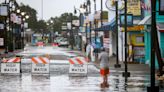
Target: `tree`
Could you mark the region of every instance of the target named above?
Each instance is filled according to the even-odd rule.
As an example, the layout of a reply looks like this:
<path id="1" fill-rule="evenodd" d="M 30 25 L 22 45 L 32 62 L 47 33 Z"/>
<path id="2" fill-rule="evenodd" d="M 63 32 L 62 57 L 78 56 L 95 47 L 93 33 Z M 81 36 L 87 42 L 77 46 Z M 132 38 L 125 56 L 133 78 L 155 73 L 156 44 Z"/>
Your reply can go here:
<path id="1" fill-rule="evenodd" d="M 45 21 L 43 20 L 39 20 L 37 23 L 36 27 L 37 31 L 35 32 L 41 33 L 39 32 L 44 33 L 48 33 L 50 31 L 47 31 L 47 26 Z"/>
<path id="2" fill-rule="evenodd" d="M 21 2 L 19 9 L 20 7 L 20 10 L 24 12 L 28 15 L 29 15 L 29 19 L 25 21 L 28 22 L 29 28 L 33 29 L 34 31 L 38 30 L 37 22 L 37 18 L 36 14 L 37 16 L 37 11 L 29 6 L 30 5 L 25 5 L 22 3 Z"/>
<path id="3" fill-rule="evenodd" d="M 53 17 L 55 18 L 51 17 L 48 21 L 48 23 L 51 25 L 48 25 L 53 27 L 53 32 L 59 32 L 59 33 L 63 30 L 61 28 L 63 23 L 70 22 L 71 20 L 70 21 L 71 17 L 71 13 L 63 13 L 63 15 L 62 13 L 60 17 Z M 78 17 L 77 16 L 73 16 L 72 19 L 75 20 L 73 19 L 78 19 Z M 52 21 L 53 21 L 53 24 L 49 22 Z M 48 28 L 52 28 L 50 27 L 49 27 Z M 48 29 L 50 30 L 52 29 Z"/>

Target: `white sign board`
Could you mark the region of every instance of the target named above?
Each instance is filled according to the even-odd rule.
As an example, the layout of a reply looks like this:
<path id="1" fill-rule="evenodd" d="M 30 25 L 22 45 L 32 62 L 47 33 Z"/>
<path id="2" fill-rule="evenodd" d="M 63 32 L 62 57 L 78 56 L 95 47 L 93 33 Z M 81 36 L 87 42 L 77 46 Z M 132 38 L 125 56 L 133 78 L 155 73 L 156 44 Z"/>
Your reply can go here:
<path id="1" fill-rule="evenodd" d="M 7 5 L 4 5 L 0 6 L 0 16 L 7 16 L 8 14 Z"/>
<path id="2" fill-rule="evenodd" d="M 73 25 L 78 26 L 80 25 L 79 20 L 73 20 L 72 23 Z"/>
<path id="3" fill-rule="evenodd" d="M 0 46 L 4 46 L 4 38 L 0 38 Z"/>
<path id="4" fill-rule="evenodd" d="M 72 26 L 70 22 L 67 23 L 67 28 L 70 29 L 71 29 L 71 25 Z"/>
<path id="5" fill-rule="evenodd" d="M 1 63 L 1 73 L 20 73 L 20 63 Z"/>
<path id="6" fill-rule="evenodd" d="M 87 64 L 70 64 L 69 71 L 69 73 L 84 74 L 87 74 Z"/>
<path id="7" fill-rule="evenodd" d="M 26 21 L 24 24 L 24 28 L 28 28 L 28 23 Z"/>
<path id="8" fill-rule="evenodd" d="M 32 63 L 32 73 L 46 74 L 49 73 L 49 64 L 37 63 L 39 64 Z"/>
<path id="9" fill-rule="evenodd" d="M 4 29 L 4 24 L 0 24 L 0 29 Z"/>

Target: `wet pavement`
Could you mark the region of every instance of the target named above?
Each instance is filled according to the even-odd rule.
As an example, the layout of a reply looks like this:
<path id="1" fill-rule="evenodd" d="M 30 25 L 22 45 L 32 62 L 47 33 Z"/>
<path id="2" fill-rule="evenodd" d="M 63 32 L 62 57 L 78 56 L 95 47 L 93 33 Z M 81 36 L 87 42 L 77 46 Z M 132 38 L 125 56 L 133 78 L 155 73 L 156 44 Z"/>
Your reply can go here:
<path id="1" fill-rule="evenodd" d="M 24 52 L 19 53 L 16 55 L 23 55 L 22 62 L 22 74 L 20 75 L 0 75 L 0 92 L 147 92 L 147 88 L 150 84 L 150 77 L 149 73 L 147 73 L 140 71 L 133 71 L 128 79 L 122 77 L 122 71 L 118 71 L 111 67 L 110 74 L 108 77 L 109 84 L 109 88 L 100 88 L 100 84 L 102 81 L 102 79 L 99 73 L 99 68 L 95 67 L 94 63 L 89 63 L 88 66 L 88 73 L 87 77 L 70 77 L 69 74 L 69 65 L 68 58 L 77 56 L 81 55 L 79 54 L 75 52 L 75 53 L 66 48 L 58 48 L 46 47 L 42 48 L 34 47 L 26 47 Z M 44 56 L 45 54 L 49 54 L 50 56 L 50 74 L 39 75 L 35 75 L 31 74 L 31 63 L 30 58 L 34 56 Z M 160 87 L 160 92 L 164 92 L 164 88 Z M 159 82 L 157 81 L 156 85 L 159 85 Z M 164 87 L 163 83 L 160 84 Z"/>
<path id="2" fill-rule="evenodd" d="M 1 75 L 0 78 L 0 83 L 1 81 L 0 88 L 2 88 L 0 91 L 1 92 L 42 92 L 100 92 L 104 91 L 109 92 L 147 92 L 146 89 L 146 88 L 149 84 L 148 76 L 133 76 L 127 79 L 127 82 L 125 82 L 125 78 L 120 75 L 112 75 L 112 74 L 108 77 L 110 86 L 111 87 L 103 89 L 99 87 L 101 86 L 99 85 L 102 81 L 101 77 L 97 76 L 79 77 L 70 77 L 66 74 L 62 75 L 53 75 L 53 74 L 41 76 L 37 75 L 32 75 L 29 73 L 24 73 L 20 76 L 11 76 Z"/>

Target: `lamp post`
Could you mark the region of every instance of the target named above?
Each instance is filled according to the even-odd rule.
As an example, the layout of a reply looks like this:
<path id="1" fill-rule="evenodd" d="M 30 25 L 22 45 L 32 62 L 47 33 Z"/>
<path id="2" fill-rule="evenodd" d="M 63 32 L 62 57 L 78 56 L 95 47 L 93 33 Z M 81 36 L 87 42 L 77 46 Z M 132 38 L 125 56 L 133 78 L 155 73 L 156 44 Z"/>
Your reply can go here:
<path id="1" fill-rule="evenodd" d="M 5 4 L 4 2 L 6 9 L 7 7 L 7 15 L 5 15 L 4 25 L 5 37 L 4 36 L 5 42 L 4 40 L 5 46 L 5 53 L 8 53 L 8 43 L 7 38 L 8 40 L 8 36 L 7 33 L 8 35 L 7 28 L 7 20 L 8 12 L 8 8 L 7 1 L 5 0 Z"/>
<path id="2" fill-rule="evenodd" d="M 50 26 L 50 39 L 49 40 L 51 44 L 53 41 L 53 25 L 54 21 L 51 19 L 47 25 Z"/>
<path id="3" fill-rule="evenodd" d="M 82 22 L 83 12 L 81 10 L 82 6 L 80 6 L 80 9 L 74 7 L 74 14 L 78 13 L 77 12 L 76 10 L 78 10 L 80 14 L 79 17 L 79 31 L 82 26 Z M 78 33 L 77 33 L 80 40 L 81 40 L 82 40 L 81 37 L 82 36 L 78 34 L 80 34 L 78 30 Z M 80 41 L 79 48 L 81 50 L 82 50 L 81 41 Z"/>
<path id="4" fill-rule="evenodd" d="M 101 27 L 103 24 L 103 0 L 101 0 Z"/>
<path id="5" fill-rule="evenodd" d="M 91 35 L 92 27 L 92 23 L 93 22 L 89 21 L 89 25 L 90 27 L 89 28 L 90 30 L 89 33 L 90 31 L 89 35 L 90 33 L 89 37 L 89 41 L 91 44 Z M 91 14 L 91 4 L 90 0 L 87 0 L 87 6 L 89 6 L 89 12 L 87 13 Z"/>
<path id="6" fill-rule="evenodd" d="M 95 47 L 97 42 L 96 39 L 98 36 L 98 32 L 96 31 L 97 25 L 97 21 L 95 17 L 94 21 L 95 31 Z M 98 13 L 96 11 L 96 0 L 94 0 L 94 14 Z M 95 56 L 97 60 L 98 55 L 97 51 L 99 50 L 95 50 Z"/>
<path id="7" fill-rule="evenodd" d="M 151 76 L 150 81 L 151 79 L 150 87 L 147 88 L 147 92 L 159 92 L 159 87 L 157 86 L 155 86 L 155 51 L 156 47 L 153 45 L 157 43 L 155 43 L 156 31 L 157 31 L 156 26 L 156 0 L 151 0 L 151 16 L 152 14 L 151 21 Z"/>
<path id="8" fill-rule="evenodd" d="M 88 36 L 87 30 L 88 28 L 88 23 L 86 21 L 86 28 L 85 26 L 86 34 L 86 45 L 88 42 L 88 38 L 87 40 Z M 83 5 L 84 10 L 85 9 L 86 9 L 85 16 L 88 16 L 88 8 L 85 2 Z"/>
<path id="9" fill-rule="evenodd" d="M 124 16 L 125 20 L 125 26 L 124 24 L 125 32 L 125 72 L 123 72 L 123 77 L 128 78 L 126 77 L 130 77 L 130 72 L 128 72 L 127 61 L 127 0 L 125 0 L 125 7 L 124 11 L 125 9 L 124 13 L 125 12 Z"/>
<path id="10" fill-rule="evenodd" d="M 69 41 L 70 40 L 71 49 L 73 50 L 74 48 L 74 39 L 72 27 L 72 12 L 69 17 L 70 17 L 69 20 L 70 19 L 68 23 L 67 21 L 67 27 L 69 31 L 70 37 Z M 68 17 L 66 18 L 68 19 Z"/>
<path id="11" fill-rule="evenodd" d="M 18 22 L 17 24 L 18 28 L 19 32 L 18 30 L 17 36 L 16 39 L 17 37 L 16 41 L 17 47 L 16 49 L 21 49 L 22 45 L 20 44 L 22 44 L 21 35 L 21 21 L 22 23 L 21 13 L 20 9 L 16 9 L 18 10 L 16 11 L 17 13 L 18 19 L 17 23 Z"/>
<path id="12" fill-rule="evenodd" d="M 21 43 L 21 48 L 24 48 L 24 25 L 25 17 L 24 19 L 25 12 L 21 12 L 21 33 L 22 43 L 21 41 L 22 45 Z"/>
<path id="13" fill-rule="evenodd" d="M 122 66 L 119 64 L 118 55 L 118 0 L 115 0 L 115 4 L 116 14 L 116 63 L 115 66 L 114 64 L 115 68 L 120 68 Z"/>
<path id="14" fill-rule="evenodd" d="M 10 0 L 7 1 L 7 0 L 5 0 L 5 3 L 4 4 L 6 5 L 7 8 L 7 16 L 5 16 L 5 24 L 4 25 L 5 27 L 4 29 L 5 29 L 5 53 L 8 53 L 8 51 L 13 51 L 13 45 L 12 42 L 10 42 L 10 41 L 12 41 L 12 31 L 10 30 L 10 24 L 11 24 L 10 15 L 11 15 L 11 12 L 13 7 L 12 6 L 14 6 L 15 3 L 15 1 L 14 2 Z M 8 20 L 8 25 L 7 25 L 7 20 Z M 7 29 L 7 26 L 8 26 L 8 29 Z M 8 39 L 10 39 L 9 41 Z M 7 31 L 7 30 L 9 30 Z M 9 31 L 9 32 L 8 32 Z M 8 43 L 9 42 L 9 43 Z"/>

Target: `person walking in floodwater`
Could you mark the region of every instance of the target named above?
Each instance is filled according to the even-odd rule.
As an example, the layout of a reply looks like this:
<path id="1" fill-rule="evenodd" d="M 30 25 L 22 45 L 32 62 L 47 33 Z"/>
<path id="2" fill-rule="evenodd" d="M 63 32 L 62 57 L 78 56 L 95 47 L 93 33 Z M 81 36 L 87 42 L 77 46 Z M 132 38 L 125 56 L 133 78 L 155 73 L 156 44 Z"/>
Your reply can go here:
<path id="1" fill-rule="evenodd" d="M 102 88 L 109 87 L 108 81 L 109 67 L 109 56 L 107 52 L 106 53 L 105 48 L 102 48 L 102 50 L 98 58 L 98 59 L 100 62 L 100 73 L 103 78 L 103 83 L 102 81 L 101 86 Z"/>

